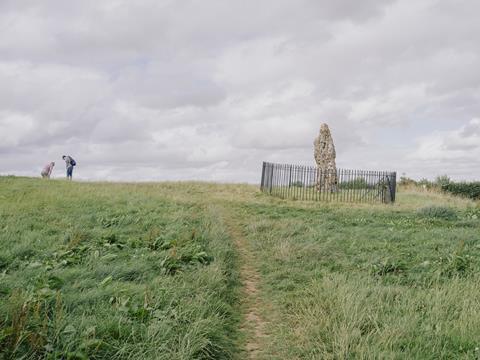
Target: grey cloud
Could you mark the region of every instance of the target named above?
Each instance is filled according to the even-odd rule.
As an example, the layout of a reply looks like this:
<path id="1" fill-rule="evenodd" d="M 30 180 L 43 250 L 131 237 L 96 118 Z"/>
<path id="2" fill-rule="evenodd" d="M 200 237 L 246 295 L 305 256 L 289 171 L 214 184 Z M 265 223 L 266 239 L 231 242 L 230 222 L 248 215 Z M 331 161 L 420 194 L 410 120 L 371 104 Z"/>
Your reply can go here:
<path id="1" fill-rule="evenodd" d="M 466 0 L 376 1 L 256 1 L 120 1 L 116 0 L 71 2 L 60 1 L 2 0 L 0 9 L 0 173 L 36 174 L 38 166 L 65 153 L 71 153 L 79 160 L 78 177 L 97 179 L 185 179 L 189 178 L 257 181 L 258 167 L 262 160 L 312 164 L 311 146 L 321 121 L 330 123 L 336 141 L 339 164 L 344 167 L 395 168 L 408 174 L 431 177 L 448 170 L 460 177 L 475 172 L 477 125 L 473 120 L 480 114 L 480 44 L 477 38 L 480 28 L 477 16 L 479 5 Z"/>

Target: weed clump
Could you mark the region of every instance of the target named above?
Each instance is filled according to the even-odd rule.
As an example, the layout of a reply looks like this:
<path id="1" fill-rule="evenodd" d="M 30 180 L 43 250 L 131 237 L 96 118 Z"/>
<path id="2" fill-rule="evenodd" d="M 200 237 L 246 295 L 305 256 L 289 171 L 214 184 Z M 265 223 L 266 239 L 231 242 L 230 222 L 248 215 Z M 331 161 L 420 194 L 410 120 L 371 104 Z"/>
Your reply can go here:
<path id="1" fill-rule="evenodd" d="M 473 258 L 470 254 L 466 253 L 465 248 L 465 242 L 461 241 L 459 245 L 455 251 L 451 253 L 444 257 L 440 257 L 436 262 L 440 276 L 449 278 L 457 276 L 462 277 L 468 276 L 470 273 Z"/>
<path id="2" fill-rule="evenodd" d="M 424 218 L 428 218 L 446 220 L 456 220 L 458 216 L 455 210 L 449 207 L 443 206 L 426 206 L 417 210 L 417 215 Z"/>
<path id="3" fill-rule="evenodd" d="M 404 272 L 406 269 L 406 264 L 400 261 L 385 260 L 371 265 L 371 273 L 375 276 L 384 276 L 388 274 L 398 274 Z"/>

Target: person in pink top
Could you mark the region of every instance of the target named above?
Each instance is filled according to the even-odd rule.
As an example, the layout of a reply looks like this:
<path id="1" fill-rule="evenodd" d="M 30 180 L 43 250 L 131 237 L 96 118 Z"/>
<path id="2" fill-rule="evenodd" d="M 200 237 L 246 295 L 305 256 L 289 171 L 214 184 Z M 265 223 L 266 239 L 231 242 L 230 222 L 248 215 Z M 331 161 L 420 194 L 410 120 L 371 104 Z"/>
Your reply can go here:
<path id="1" fill-rule="evenodd" d="M 50 176 L 53 170 L 54 165 L 55 167 L 55 162 L 50 162 L 52 163 L 46 164 L 41 173 L 41 176 L 44 178 L 50 178 Z"/>

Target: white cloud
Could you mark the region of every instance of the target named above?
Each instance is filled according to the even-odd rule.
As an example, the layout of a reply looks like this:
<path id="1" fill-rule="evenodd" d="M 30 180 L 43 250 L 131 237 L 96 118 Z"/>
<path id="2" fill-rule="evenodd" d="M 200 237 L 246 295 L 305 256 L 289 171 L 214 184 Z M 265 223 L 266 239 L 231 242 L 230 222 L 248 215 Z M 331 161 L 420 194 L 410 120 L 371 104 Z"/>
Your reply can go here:
<path id="1" fill-rule="evenodd" d="M 476 118 L 471 120 L 466 124 L 456 129 L 447 131 L 437 131 L 417 139 L 417 148 L 408 155 L 408 159 L 419 166 L 424 166 L 429 169 L 433 165 L 438 166 L 438 174 L 443 173 L 451 174 L 455 177 L 463 179 L 472 179 L 478 176 L 478 165 L 480 161 L 480 119 Z"/>
<path id="2" fill-rule="evenodd" d="M 35 128 L 35 121 L 28 114 L 24 114 L 4 111 L 0 111 L 0 143 L 4 147 L 14 147 L 19 145 L 22 139 L 31 134 Z"/>

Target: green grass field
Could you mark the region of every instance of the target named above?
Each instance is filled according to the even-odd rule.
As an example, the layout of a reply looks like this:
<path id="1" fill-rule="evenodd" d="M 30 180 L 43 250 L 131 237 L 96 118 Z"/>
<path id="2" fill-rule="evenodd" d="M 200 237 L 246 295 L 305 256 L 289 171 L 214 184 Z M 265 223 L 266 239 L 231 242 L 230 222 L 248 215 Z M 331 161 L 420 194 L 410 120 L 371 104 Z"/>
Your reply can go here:
<path id="1" fill-rule="evenodd" d="M 11 359 L 337 359 L 480 359 L 480 207 L 477 203 L 436 193 L 400 189 L 395 205 L 376 205 L 328 204 L 277 199 L 261 193 L 254 186 L 199 183 L 147 183 L 143 184 L 85 183 L 9 177 L 0 177 L 0 358 Z"/>

